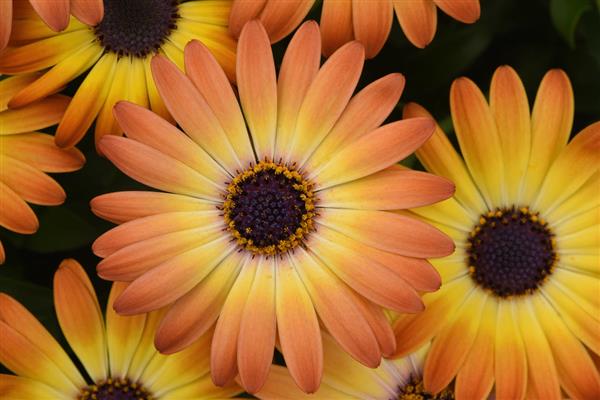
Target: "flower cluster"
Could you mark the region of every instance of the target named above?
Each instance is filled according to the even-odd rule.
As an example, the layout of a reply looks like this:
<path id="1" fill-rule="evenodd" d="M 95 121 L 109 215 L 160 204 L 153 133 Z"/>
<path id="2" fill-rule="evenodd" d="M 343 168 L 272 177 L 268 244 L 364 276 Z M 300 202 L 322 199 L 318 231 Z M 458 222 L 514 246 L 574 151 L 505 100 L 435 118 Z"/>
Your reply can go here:
<path id="1" fill-rule="evenodd" d="M 531 108 L 521 79 L 510 66 L 496 68 L 487 97 L 469 78 L 457 77 L 450 88 L 451 121 L 459 149 L 426 109 L 414 102 L 404 104 L 402 120 L 394 116 L 407 79 L 393 72 L 369 83 L 360 82 L 366 60 L 376 57 L 390 36 L 394 12 L 407 39 L 419 49 L 431 43 L 436 31 L 437 9 L 464 23 L 475 23 L 480 15 L 479 0 L 322 0 L 190 0 L 0 0 L 0 73 L 11 75 L 0 79 L 0 226 L 19 234 L 33 234 L 38 230 L 37 206 L 58 206 L 68 194 L 49 174 L 85 170 L 86 157 L 76 148 L 93 129 L 92 157 L 129 177 L 124 190 L 89 197 L 91 213 L 116 225 L 96 238 L 90 248 L 99 259 L 95 273 L 112 284 L 105 309 L 101 308 L 90 273 L 69 257 L 55 269 L 53 284 L 54 309 L 64 340 L 53 336 L 15 297 L 0 291 L 0 361 L 11 373 L 0 374 L 0 397 L 10 399 L 144 400 L 230 398 L 246 392 L 263 399 L 533 399 L 596 399 L 600 397 L 600 122 L 592 123 L 571 138 L 575 104 L 570 81 L 563 70 L 552 69 L 543 77 Z M 414 153 L 423 171 L 398 164 Z M 271 45 L 291 35 L 281 58 Z M 0 263 L 13 256 L 0 244 Z M 320 11 L 320 23 L 304 19 Z M 37 131 L 57 125 L 54 135 Z"/>

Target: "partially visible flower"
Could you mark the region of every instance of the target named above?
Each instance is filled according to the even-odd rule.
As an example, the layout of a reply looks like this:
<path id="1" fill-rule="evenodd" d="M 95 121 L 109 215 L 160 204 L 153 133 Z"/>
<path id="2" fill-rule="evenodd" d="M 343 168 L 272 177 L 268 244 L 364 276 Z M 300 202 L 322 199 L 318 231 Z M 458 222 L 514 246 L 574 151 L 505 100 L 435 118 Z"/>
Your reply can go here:
<path id="1" fill-rule="evenodd" d="M 28 0 L 35 11 L 48 27 L 55 31 L 61 31 L 67 28 L 71 14 L 83 22 L 93 25 L 99 23 L 103 15 L 103 0 Z M 11 35 L 13 14 L 19 15 L 24 7 L 22 1 L 4 0 L 0 0 L 0 51 L 4 49 L 8 43 Z"/>
<path id="2" fill-rule="evenodd" d="M 340 400 L 344 399 L 401 400 L 454 400 L 454 393 L 451 387 L 446 388 L 436 395 L 426 392 L 423 383 L 423 367 L 429 344 L 423 346 L 405 357 L 393 360 L 384 359 L 378 368 L 372 369 L 360 364 L 341 349 L 329 335 L 325 334 L 323 338 L 324 365 L 323 376 L 323 381 L 318 391 L 314 394 L 308 395 L 302 392 L 291 378 L 285 367 L 279 366 L 272 367 L 267 381 L 260 392 L 255 395 L 261 400 Z"/>
<path id="3" fill-rule="evenodd" d="M 131 317 L 121 317 L 112 310 L 113 300 L 127 287 L 126 283 L 113 283 L 104 317 L 91 283 L 82 267 L 74 260 L 69 259 L 62 262 L 54 276 L 54 301 L 58 320 L 65 338 L 85 370 L 85 374 L 79 370 L 67 354 L 36 318 L 14 299 L 4 293 L 0 294 L 0 362 L 17 375 L 0 374 L 0 396 L 7 399 L 116 400 L 168 400 L 225 398 L 240 394 L 242 390 L 235 384 L 220 388 L 213 385 L 209 375 L 210 331 L 186 350 L 175 355 L 165 356 L 158 353 L 153 346 L 153 335 L 163 311 Z"/>
<path id="4" fill-rule="evenodd" d="M 573 399 L 600 399 L 600 375 L 589 353 L 600 354 L 600 122 L 593 123 L 570 139 L 575 104 L 569 78 L 562 70 L 550 70 L 541 81 L 531 112 L 523 84 L 513 68 L 504 66 L 497 69 L 492 79 L 488 103 L 479 88 L 467 78 L 458 78 L 451 87 L 450 102 L 453 122 L 463 157 L 459 156 L 440 128 L 416 154 L 428 170 L 453 180 L 458 185 L 455 196 L 439 204 L 412 210 L 455 239 L 456 252 L 451 256 L 431 261 L 442 275 L 443 285 L 437 293 L 424 295 L 426 310 L 420 315 L 399 317 L 395 325 L 399 357 L 433 339 L 424 370 L 425 388 L 435 394 L 456 377 L 456 398 L 466 400 L 484 398 L 494 388 L 496 399 L 561 399 L 563 391 Z M 404 109 L 405 118 L 429 116 L 428 112 L 416 104 L 409 104 Z"/>
<path id="5" fill-rule="evenodd" d="M 234 0 L 229 18 L 229 29 L 232 35 L 238 38 L 244 25 L 252 19 L 259 19 L 267 32 L 269 36 L 271 43 L 276 43 L 288 35 L 299 26 L 314 4 L 314 0 Z"/>
<path id="6" fill-rule="evenodd" d="M 122 133 L 112 114 L 112 108 L 119 100 L 127 100 L 151 109 L 167 119 L 169 115 L 158 93 L 150 71 L 150 59 L 157 54 L 163 54 L 183 69 L 183 48 L 191 39 L 199 39 L 207 46 L 223 67 L 229 78 L 233 80 L 235 75 L 235 57 L 236 41 L 228 34 L 227 23 L 231 2 L 227 0 L 179 2 L 175 0 L 106 0 L 104 4 L 104 16 L 100 24 L 81 23 L 73 18 L 64 32 L 56 33 L 48 29 L 32 10 L 14 19 L 13 38 L 17 45 L 0 53 L 0 73 L 17 74 L 44 70 L 43 75 L 15 94 L 9 103 L 11 107 L 18 107 L 35 101 L 55 92 L 83 73 L 90 70 L 79 86 L 57 129 L 55 140 L 60 147 L 69 147 L 78 143 L 96 119 L 95 129 L 96 141 L 103 135 Z"/>
<path id="7" fill-rule="evenodd" d="M 81 152 L 74 148 L 65 150 L 57 147 L 51 135 L 34 131 L 54 125 L 60 120 L 69 103 L 70 98 L 60 95 L 52 95 L 44 99 L 19 109 L 7 109 L 7 103 L 11 96 L 36 79 L 37 75 L 23 75 L 4 79 L 0 83 L 0 226 L 15 232 L 25 234 L 35 233 L 38 228 L 38 219 L 27 202 L 38 205 L 58 205 L 63 203 L 66 196 L 64 191 L 57 182 L 44 172 L 68 172 L 78 170 L 83 166 L 85 159 Z M 4 262 L 4 250 L 0 241 L 0 264 Z"/>
<path id="8" fill-rule="evenodd" d="M 375 57 L 383 47 L 390 33 L 394 11 L 402 29 L 411 43 L 420 48 L 424 48 L 433 40 L 437 25 L 437 7 L 460 22 L 472 23 L 478 20 L 480 15 L 479 0 L 323 0 L 320 24 L 323 43 L 323 54 L 327 57 L 343 45 L 353 40 L 361 41 L 365 48 L 365 56 L 369 59 Z M 268 33 L 272 43 L 277 42 L 294 30 L 302 21 L 314 4 L 314 0 L 234 0 L 229 22 L 230 32 L 238 38 L 244 23 L 255 18 L 260 19 Z"/>
<path id="9" fill-rule="evenodd" d="M 364 44 L 367 58 L 372 58 L 377 55 L 385 43 L 390 32 L 394 11 L 402 29 L 410 42 L 421 49 L 427 46 L 433 39 L 436 31 L 438 7 L 453 18 L 463 23 L 472 23 L 478 20 L 480 15 L 480 9 L 479 0 L 323 0 L 323 8 L 320 22 L 323 40 L 323 54 L 328 56 L 345 43 L 355 39 L 360 41 Z"/>
<path id="10" fill-rule="evenodd" d="M 100 143 L 101 150 L 123 173 L 160 191 L 110 193 L 91 200 L 94 213 L 119 225 L 96 240 L 92 250 L 102 258 L 97 271 L 105 279 L 132 282 L 114 304 L 119 313 L 134 314 L 171 305 L 157 332 L 156 344 L 160 351 L 171 353 L 183 349 L 216 323 L 211 362 L 214 381 L 221 385 L 239 373 L 243 387 L 252 392 L 259 390 L 267 376 L 277 339 L 293 377 L 307 393 L 319 387 L 322 364 L 320 323 L 352 355 L 367 366 L 377 367 L 383 354 L 391 354 L 395 346 L 390 325 L 384 317 L 382 306 L 401 312 L 422 311 L 420 292 L 437 290 L 440 277 L 425 258 L 445 256 L 454 250 L 451 239 L 426 223 L 389 211 L 437 202 L 452 195 L 455 187 L 448 180 L 394 165 L 419 147 L 431 135 L 435 123 L 426 117 L 381 125 L 397 103 L 405 83 L 401 74 L 390 74 L 370 84 L 353 96 L 364 64 L 364 47 L 358 42 L 347 43 L 321 67 L 320 38 L 317 24 L 309 20 L 294 35 L 283 58 L 278 79 L 268 36 L 260 22 L 250 21 L 243 30 L 238 45 L 237 78 L 240 102 L 236 97 L 221 68 L 205 46 L 194 40 L 185 49 L 186 75 L 165 57 L 157 56 L 152 61 L 153 74 L 166 105 L 185 133 L 148 110 L 124 101 L 115 106 L 115 115 L 128 137 L 105 136 Z"/>

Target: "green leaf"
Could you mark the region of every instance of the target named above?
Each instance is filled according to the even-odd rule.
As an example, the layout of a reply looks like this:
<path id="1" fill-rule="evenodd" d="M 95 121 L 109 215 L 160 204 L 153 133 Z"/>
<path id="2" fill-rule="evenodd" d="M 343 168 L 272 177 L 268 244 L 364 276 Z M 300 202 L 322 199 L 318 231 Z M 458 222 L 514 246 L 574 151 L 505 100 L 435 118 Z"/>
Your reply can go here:
<path id="1" fill-rule="evenodd" d="M 553 23 L 555 27 L 571 47 L 575 47 L 575 30 L 582 14 L 592 8 L 592 3 L 588 0 L 551 0 L 550 7 L 550 12 Z"/>

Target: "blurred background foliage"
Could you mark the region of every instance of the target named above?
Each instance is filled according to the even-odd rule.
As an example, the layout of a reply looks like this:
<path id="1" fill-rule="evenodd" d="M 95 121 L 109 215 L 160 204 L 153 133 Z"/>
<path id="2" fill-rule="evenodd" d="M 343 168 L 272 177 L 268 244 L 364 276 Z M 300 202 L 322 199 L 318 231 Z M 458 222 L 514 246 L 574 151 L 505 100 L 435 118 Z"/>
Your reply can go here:
<path id="1" fill-rule="evenodd" d="M 497 66 L 508 64 L 515 68 L 523 80 L 531 103 L 543 74 L 551 68 L 563 68 L 568 74 L 574 87 L 576 111 L 573 133 L 600 119 L 600 0 L 481 0 L 481 19 L 473 25 L 463 25 L 438 11 L 438 28 L 434 41 L 424 50 L 417 49 L 407 41 L 395 19 L 387 44 L 375 59 L 367 61 L 359 87 L 363 86 L 389 73 L 400 72 L 406 77 L 406 86 L 400 103 L 389 119 L 400 119 L 403 103 L 414 100 L 426 107 L 437 119 L 448 134 L 453 135 L 448 100 L 450 86 L 455 77 L 466 76 L 474 80 L 483 91 L 488 91 L 491 77 Z M 39 318 L 50 331 L 64 343 L 55 316 L 52 301 L 52 277 L 61 260 L 70 257 L 80 261 L 91 277 L 103 306 L 106 301 L 110 284 L 95 276 L 95 267 L 99 260 L 91 251 L 91 244 L 96 237 L 111 228 L 111 224 L 93 215 L 89 207 L 89 200 L 100 194 L 122 190 L 134 190 L 143 187 L 122 174 L 109 162 L 96 154 L 91 131 L 78 147 L 86 154 L 87 162 L 83 169 L 74 173 L 53 175 L 67 191 L 68 199 L 62 206 L 35 208 L 41 224 L 39 231 L 31 236 L 17 235 L 0 228 L 0 236 L 7 254 L 6 264 L 0 268 L 0 291 L 8 293 L 20 301 Z M 289 38 L 274 46 L 275 60 L 280 63 Z M 416 169 L 422 168 L 414 156 L 403 162 Z M 318 19 L 321 7 L 317 3 L 308 18 Z M 71 96 L 81 79 L 65 89 Z"/>

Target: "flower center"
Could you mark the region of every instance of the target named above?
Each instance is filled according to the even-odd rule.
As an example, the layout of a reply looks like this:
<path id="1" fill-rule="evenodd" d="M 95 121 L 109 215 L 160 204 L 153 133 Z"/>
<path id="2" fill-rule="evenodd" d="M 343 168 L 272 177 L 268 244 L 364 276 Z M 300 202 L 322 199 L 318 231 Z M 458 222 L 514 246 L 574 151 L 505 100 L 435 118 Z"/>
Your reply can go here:
<path id="1" fill-rule="evenodd" d="M 108 378 L 108 379 L 101 381 L 82 390 L 81 394 L 79 395 L 78 400 L 153 400 L 154 398 L 151 393 L 146 390 L 143 386 L 136 382 L 132 382 L 127 378 Z"/>
<path id="2" fill-rule="evenodd" d="M 104 19 L 93 29 L 96 35 L 106 50 L 121 55 L 130 55 L 141 57 L 157 51 L 171 32 L 176 26 L 177 19 L 179 18 L 177 5 L 179 1 L 173 0 L 104 0 Z"/>
<path id="3" fill-rule="evenodd" d="M 411 378 L 411 380 L 405 385 L 401 387 L 398 396 L 398 400 L 454 400 L 455 398 L 453 390 L 447 388 L 443 390 L 439 393 L 435 395 L 425 391 L 424 388 L 423 381 L 419 379 Z"/>
<path id="4" fill-rule="evenodd" d="M 500 297 L 506 297 L 533 293 L 545 280 L 552 273 L 553 267 L 557 259 L 554 236 L 544 220 L 539 217 L 538 213 L 531 213 L 527 207 L 518 209 L 514 208 L 502 209 L 491 211 L 481 217 L 479 223 L 470 234 L 468 249 L 468 262 L 470 275 L 479 285 Z"/>
<path id="5" fill-rule="evenodd" d="M 254 253 L 272 255 L 290 250 L 302 243 L 312 228 L 315 214 L 314 197 L 311 184 L 293 167 L 270 162 L 260 162 L 241 173 L 229 184 L 223 207 L 224 217 L 230 231 L 241 247 Z"/>

